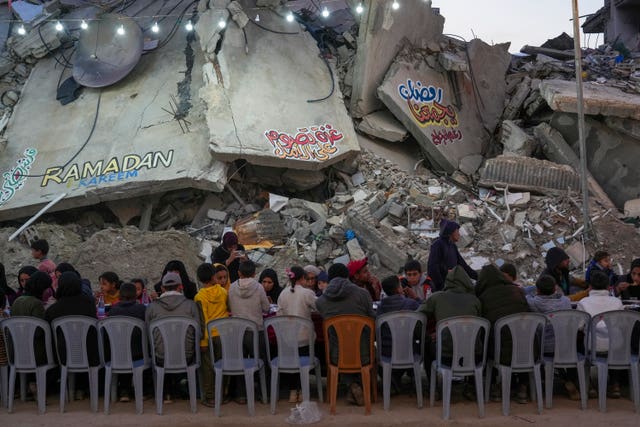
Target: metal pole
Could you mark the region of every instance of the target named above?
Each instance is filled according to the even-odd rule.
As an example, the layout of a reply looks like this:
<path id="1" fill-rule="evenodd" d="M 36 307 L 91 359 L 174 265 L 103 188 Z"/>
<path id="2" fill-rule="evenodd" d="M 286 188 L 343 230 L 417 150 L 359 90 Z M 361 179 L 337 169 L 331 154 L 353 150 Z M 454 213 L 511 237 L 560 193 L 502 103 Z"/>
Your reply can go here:
<path id="1" fill-rule="evenodd" d="M 580 179 L 582 190 L 582 200 L 583 204 L 582 208 L 583 220 L 583 233 L 587 239 L 592 235 L 591 223 L 589 213 L 589 195 L 587 175 L 588 175 L 586 152 L 585 129 L 585 123 L 583 99 L 582 61 L 582 55 L 580 43 L 580 25 L 578 7 L 578 0 L 572 0 L 575 60 L 577 95 L 578 130 L 579 134 L 580 164 Z"/>
<path id="2" fill-rule="evenodd" d="M 35 215 L 31 218 L 22 226 L 8 238 L 8 241 L 12 241 L 16 237 L 23 231 L 28 227 L 53 206 L 65 197 L 68 193 L 63 193 L 59 195 L 45 206 Z"/>

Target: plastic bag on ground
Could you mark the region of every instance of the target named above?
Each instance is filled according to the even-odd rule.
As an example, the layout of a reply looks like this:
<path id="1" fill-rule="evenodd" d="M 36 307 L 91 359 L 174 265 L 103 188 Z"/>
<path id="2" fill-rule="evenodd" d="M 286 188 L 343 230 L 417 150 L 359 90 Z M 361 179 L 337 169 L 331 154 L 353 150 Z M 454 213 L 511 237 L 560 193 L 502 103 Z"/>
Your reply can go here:
<path id="1" fill-rule="evenodd" d="M 291 409 L 291 415 L 285 420 L 291 424 L 311 424 L 319 422 L 322 418 L 322 414 L 318 407 L 317 402 L 306 401 L 296 405 L 296 407 Z"/>

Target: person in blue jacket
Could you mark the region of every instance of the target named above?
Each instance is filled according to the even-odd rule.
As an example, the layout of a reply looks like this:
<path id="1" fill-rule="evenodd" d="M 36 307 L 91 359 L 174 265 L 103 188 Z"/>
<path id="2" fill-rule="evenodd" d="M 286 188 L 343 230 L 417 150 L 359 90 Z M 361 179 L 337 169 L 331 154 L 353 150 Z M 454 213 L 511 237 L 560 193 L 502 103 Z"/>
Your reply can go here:
<path id="1" fill-rule="evenodd" d="M 430 248 L 430 252 L 428 260 L 427 272 L 433 283 L 434 291 L 441 291 L 444 287 L 445 279 L 449 271 L 458 265 L 462 267 L 471 279 L 477 280 L 478 276 L 477 272 L 470 267 L 464 260 L 460 254 L 456 244 L 460 237 L 460 226 L 458 223 L 444 219 L 441 224 L 441 229 L 439 238 L 434 241 Z"/>

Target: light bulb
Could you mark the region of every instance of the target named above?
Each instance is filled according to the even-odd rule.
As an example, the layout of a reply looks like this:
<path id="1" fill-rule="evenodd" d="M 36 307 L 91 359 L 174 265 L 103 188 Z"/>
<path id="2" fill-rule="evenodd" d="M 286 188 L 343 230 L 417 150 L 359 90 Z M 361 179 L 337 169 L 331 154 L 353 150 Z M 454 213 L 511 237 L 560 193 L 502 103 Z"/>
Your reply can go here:
<path id="1" fill-rule="evenodd" d="M 122 36 L 123 35 L 125 34 L 125 30 L 123 25 L 120 25 L 117 29 L 117 34 Z"/>
<path id="2" fill-rule="evenodd" d="M 26 34 L 26 30 L 24 26 L 25 25 L 21 25 L 18 29 L 17 31 L 19 35 L 24 35 Z"/>
<path id="3" fill-rule="evenodd" d="M 259 22 L 260 21 L 260 17 L 259 14 L 257 14 L 255 20 L 255 22 Z"/>
<path id="4" fill-rule="evenodd" d="M 321 13 L 322 17 L 326 18 L 330 16 L 330 13 L 327 7 L 324 7 Z"/>
<path id="5" fill-rule="evenodd" d="M 364 10 L 364 8 L 362 4 L 363 3 L 359 3 L 356 8 L 356 13 L 358 14 L 362 14 Z"/>
<path id="6" fill-rule="evenodd" d="M 57 21 L 55 25 L 55 27 L 56 31 L 60 32 L 63 31 L 64 28 L 61 22 L 59 21 Z"/>
<path id="7" fill-rule="evenodd" d="M 226 21 L 222 19 L 218 22 L 218 27 L 222 29 L 224 29 L 226 26 Z"/>
<path id="8" fill-rule="evenodd" d="M 392 9 L 394 10 L 398 10 L 400 6 L 400 5 L 398 1 L 394 0 L 394 2 L 392 4 Z"/>
<path id="9" fill-rule="evenodd" d="M 81 29 L 86 30 L 88 29 L 88 25 L 86 21 L 84 20 L 83 19 L 80 25 Z"/>
<path id="10" fill-rule="evenodd" d="M 154 33 L 158 33 L 159 31 L 159 27 L 157 22 L 155 22 L 151 28 L 151 31 Z"/>
<path id="11" fill-rule="evenodd" d="M 294 20 L 294 14 L 293 16 L 292 12 L 289 12 L 286 16 L 286 20 L 289 22 L 293 22 Z"/>
<path id="12" fill-rule="evenodd" d="M 193 31 L 194 28 L 192 23 L 190 19 L 185 26 L 185 29 L 190 32 Z"/>

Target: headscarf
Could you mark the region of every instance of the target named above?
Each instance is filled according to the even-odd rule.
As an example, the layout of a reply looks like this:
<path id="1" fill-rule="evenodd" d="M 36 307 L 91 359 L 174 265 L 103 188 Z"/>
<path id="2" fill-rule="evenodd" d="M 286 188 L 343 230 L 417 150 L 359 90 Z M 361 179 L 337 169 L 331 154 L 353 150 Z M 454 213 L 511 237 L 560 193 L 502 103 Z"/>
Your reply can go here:
<path id="1" fill-rule="evenodd" d="M 228 250 L 231 246 L 239 244 L 238 243 L 238 237 L 236 233 L 232 231 L 229 231 L 224 234 L 222 241 L 222 244 L 224 248 Z"/>
<path id="2" fill-rule="evenodd" d="M 220 285 L 228 291 L 230 287 L 231 284 L 230 279 L 229 272 L 227 268 L 224 264 L 219 263 L 215 263 L 214 262 L 213 267 L 217 269 L 219 268 L 223 268 L 226 272 L 227 270 L 227 282 L 223 284 L 218 284 Z"/>
<path id="3" fill-rule="evenodd" d="M 448 239 L 453 233 L 456 230 L 460 228 L 460 226 L 457 222 L 444 219 L 443 219 L 441 223 L 441 226 L 440 237 L 444 239 Z"/>
<path id="4" fill-rule="evenodd" d="M 259 282 L 262 283 L 262 280 L 266 277 L 270 278 L 273 281 L 274 285 L 270 291 L 266 293 L 273 303 L 277 303 L 278 298 L 282 290 L 280 286 L 278 276 L 276 272 L 272 268 L 267 268 L 262 271 L 259 277 Z"/>

